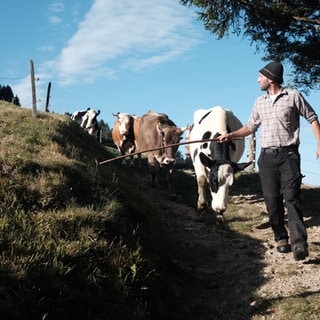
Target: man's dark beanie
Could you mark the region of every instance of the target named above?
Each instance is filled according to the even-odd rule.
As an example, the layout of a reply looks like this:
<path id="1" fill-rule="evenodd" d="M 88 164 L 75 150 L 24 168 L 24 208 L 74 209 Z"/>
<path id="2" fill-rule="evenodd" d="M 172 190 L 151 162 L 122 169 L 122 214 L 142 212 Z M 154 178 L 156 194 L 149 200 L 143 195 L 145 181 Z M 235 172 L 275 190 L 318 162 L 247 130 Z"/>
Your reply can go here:
<path id="1" fill-rule="evenodd" d="M 272 62 L 268 64 L 263 68 L 259 71 L 260 73 L 269 79 L 279 84 L 282 84 L 283 82 L 283 65 L 279 62 Z"/>

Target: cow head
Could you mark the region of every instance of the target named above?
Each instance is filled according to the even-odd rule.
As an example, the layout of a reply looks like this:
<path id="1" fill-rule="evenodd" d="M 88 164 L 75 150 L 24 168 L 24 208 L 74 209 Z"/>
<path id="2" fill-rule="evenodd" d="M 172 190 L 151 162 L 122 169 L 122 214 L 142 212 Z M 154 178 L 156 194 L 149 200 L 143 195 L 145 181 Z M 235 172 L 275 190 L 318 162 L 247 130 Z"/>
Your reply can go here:
<path id="1" fill-rule="evenodd" d="M 71 116 L 71 119 L 75 121 L 80 125 L 82 125 L 83 121 L 83 118 L 86 114 L 91 108 L 90 107 L 85 110 L 77 111 L 73 112 Z"/>
<path id="2" fill-rule="evenodd" d="M 100 110 L 89 109 L 83 117 L 81 125 L 81 127 L 85 128 L 88 133 L 92 135 L 97 131 L 98 127 L 97 117 L 100 113 Z"/>
<path id="3" fill-rule="evenodd" d="M 160 143 L 160 146 L 166 146 L 174 144 L 178 144 L 182 138 L 183 132 L 187 129 L 182 129 L 173 125 L 158 123 L 156 127 Z M 167 165 L 174 164 L 176 161 L 175 155 L 177 150 L 179 146 L 174 146 L 172 147 L 164 148 L 156 152 L 156 158 L 160 165 Z"/>
<path id="4" fill-rule="evenodd" d="M 209 186 L 212 198 L 211 203 L 211 207 L 216 213 L 221 215 L 226 210 L 227 206 L 227 200 L 229 193 L 229 189 L 233 184 L 235 179 L 234 175 L 238 172 L 243 170 L 251 164 L 251 162 L 241 163 L 235 163 L 229 160 L 213 160 L 201 152 L 199 156 L 201 163 L 205 166 L 208 171 L 207 177 L 207 181 Z"/>
<path id="5" fill-rule="evenodd" d="M 114 116 L 118 119 L 115 120 L 118 122 L 119 133 L 124 136 L 128 135 L 133 122 L 134 118 L 133 116 L 127 113 L 122 113 L 118 112 L 118 113 L 112 115 Z"/>

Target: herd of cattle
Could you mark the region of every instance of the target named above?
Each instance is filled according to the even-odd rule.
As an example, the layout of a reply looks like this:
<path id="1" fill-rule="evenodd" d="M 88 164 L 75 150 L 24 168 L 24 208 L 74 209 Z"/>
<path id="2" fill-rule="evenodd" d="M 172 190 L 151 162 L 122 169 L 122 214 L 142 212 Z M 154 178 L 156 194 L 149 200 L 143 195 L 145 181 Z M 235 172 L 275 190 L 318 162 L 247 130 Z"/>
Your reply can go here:
<path id="1" fill-rule="evenodd" d="M 147 158 L 151 176 L 151 181 L 153 188 L 157 183 L 157 174 L 162 166 L 168 169 L 168 184 L 170 197 L 174 197 L 173 176 L 174 165 L 176 161 L 176 153 L 185 131 L 186 133 L 186 142 L 190 142 L 187 147 L 195 171 L 198 188 L 198 196 L 197 207 L 199 211 L 209 207 L 209 200 L 207 196 L 207 187 L 211 194 L 211 207 L 218 219 L 222 219 L 227 206 L 227 200 L 230 188 L 234 182 L 236 172 L 244 170 L 251 162 L 238 163 L 244 151 L 244 140 L 240 139 L 223 142 L 218 142 L 214 139 L 222 134 L 236 130 L 242 126 L 238 118 L 229 110 L 218 106 L 208 109 L 200 109 L 194 112 L 194 119 L 192 127 L 179 128 L 166 114 L 150 111 L 140 117 L 126 113 L 114 113 L 115 120 L 112 132 L 112 138 L 123 159 L 127 154 L 130 158 L 130 166 L 134 165 L 133 154 L 144 154 Z M 101 112 L 88 108 L 87 110 L 74 112 L 70 117 L 89 133 L 94 135 L 98 129 L 97 115 Z"/>

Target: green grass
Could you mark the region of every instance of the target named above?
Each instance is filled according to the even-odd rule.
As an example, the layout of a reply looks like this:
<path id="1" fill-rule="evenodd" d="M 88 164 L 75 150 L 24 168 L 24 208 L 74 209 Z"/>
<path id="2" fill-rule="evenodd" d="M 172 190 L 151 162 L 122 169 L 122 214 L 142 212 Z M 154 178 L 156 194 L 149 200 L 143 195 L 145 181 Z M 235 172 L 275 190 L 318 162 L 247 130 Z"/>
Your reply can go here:
<path id="1" fill-rule="evenodd" d="M 281 316 L 280 320 L 315 320 L 319 319 L 320 313 L 319 302 L 320 294 L 316 294 L 308 297 L 301 296 L 292 298 L 284 299 L 284 300 L 279 307 Z"/>
<path id="2" fill-rule="evenodd" d="M 101 145 L 66 116 L 39 112 L 36 119 L 31 117 L 31 111 L 0 101 L 0 320 L 47 319 L 88 319 L 137 320 L 156 319 L 165 307 L 164 281 L 166 262 L 159 225 L 160 208 L 153 204 L 141 190 L 134 170 L 121 165 L 119 160 L 100 166 L 96 163 L 115 157 L 118 153 Z M 278 299 L 256 298 L 260 305 L 259 311 L 267 314 L 269 309 L 276 310 L 279 320 L 318 319 L 320 313 L 318 305 L 319 293 L 307 296 L 298 292 L 296 296 Z M 252 229 L 262 224 L 266 215 L 247 204 L 245 200 L 239 203 L 230 203 L 225 215 L 225 224 L 214 229 L 228 240 L 236 233 L 249 235 Z M 176 188 L 179 192 L 177 201 L 196 209 L 197 189 L 195 178 L 186 172 L 187 168 L 180 168 L 176 174 Z M 230 193 L 237 196 L 237 189 L 243 194 L 251 194 L 252 190 L 261 195 L 259 178 L 257 174 L 245 174 L 238 177 Z M 303 190 L 302 196 L 307 204 L 306 213 L 312 213 L 319 204 L 318 190 Z M 212 212 L 203 215 L 203 223 L 210 225 L 215 223 Z M 165 175 L 160 173 L 160 186 L 166 188 Z M 147 174 L 147 168 L 141 168 L 140 173 Z M 310 248 L 318 249 L 318 245 L 310 243 Z"/>
<path id="3" fill-rule="evenodd" d="M 30 110 L 0 102 L 0 199 L 0 319 L 148 319 L 152 312 L 154 300 L 158 290 L 160 261 L 162 251 L 158 225 L 157 209 L 152 206 L 138 188 L 132 173 L 117 162 L 97 167 L 97 163 L 115 156 L 66 116 L 39 112 L 37 118 L 32 118 Z"/>
<path id="4" fill-rule="evenodd" d="M 260 311 L 261 319 L 265 319 L 265 315 L 271 314 L 271 311 L 276 314 L 276 320 L 318 320 L 320 316 L 320 308 L 319 303 L 320 295 L 319 293 L 299 294 L 298 292 L 296 296 L 275 298 L 271 299 L 264 297 L 255 296 L 255 302 L 256 300 Z M 258 316 L 254 319 L 260 319 Z"/>

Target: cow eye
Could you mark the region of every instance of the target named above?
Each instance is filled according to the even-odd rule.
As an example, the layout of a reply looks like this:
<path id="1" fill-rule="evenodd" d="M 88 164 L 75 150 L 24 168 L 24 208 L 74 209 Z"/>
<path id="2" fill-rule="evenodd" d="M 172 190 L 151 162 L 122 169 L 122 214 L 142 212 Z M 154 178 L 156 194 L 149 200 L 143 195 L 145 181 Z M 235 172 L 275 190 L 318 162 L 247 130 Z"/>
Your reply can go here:
<path id="1" fill-rule="evenodd" d="M 233 185 L 234 181 L 234 177 L 232 173 L 228 172 L 227 174 L 226 172 L 224 179 L 226 183 L 230 186 Z"/>
<path id="2" fill-rule="evenodd" d="M 232 174 L 228 172 L 227 172 L 224 174 L 224 178 L 226 179 Z"/>

